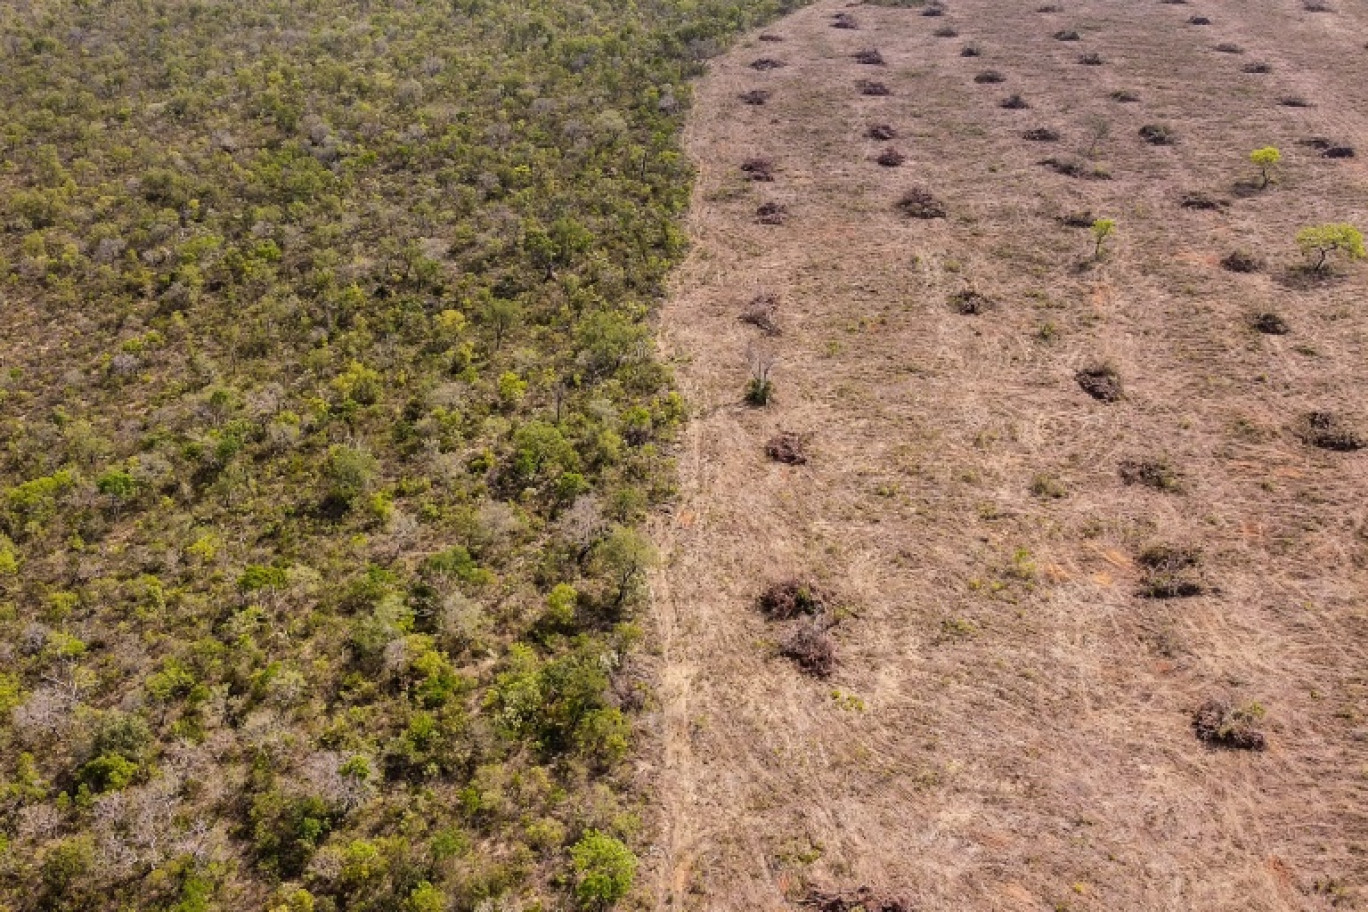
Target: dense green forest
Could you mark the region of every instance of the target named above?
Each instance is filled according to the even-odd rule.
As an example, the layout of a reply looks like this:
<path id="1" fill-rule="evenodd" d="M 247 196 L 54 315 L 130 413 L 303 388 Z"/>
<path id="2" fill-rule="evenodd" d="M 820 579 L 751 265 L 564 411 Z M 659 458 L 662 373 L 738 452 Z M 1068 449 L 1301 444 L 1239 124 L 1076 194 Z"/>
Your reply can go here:
<path id="1" fill-rule="evenodd" d="M 651 549 L 638 524 L 673 491 L 669 445 L 684 409 L 653 349 L 649 316 L 679 254 L 691 173 L 676 144 L 690 78 L 729 37 L 797 0 L 0 0 L 0 291 L 0 910 L 342 910 L 549 909 L 631 902 L 649 792 L 631 784 L 634 714 L 650 703 L 649 682 L 633 661 Z"/>

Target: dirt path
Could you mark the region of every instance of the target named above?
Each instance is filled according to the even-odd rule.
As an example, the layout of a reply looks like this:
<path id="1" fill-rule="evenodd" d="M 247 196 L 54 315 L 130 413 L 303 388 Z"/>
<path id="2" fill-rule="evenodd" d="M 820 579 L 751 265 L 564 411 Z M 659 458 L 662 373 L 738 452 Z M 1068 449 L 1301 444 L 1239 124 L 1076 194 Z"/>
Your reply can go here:
<path id="1" fill-rule="evenodd" d="M 663 344 L 695 412 L 681 456 L 681 504 L 656 533 L 666 562 L 652 580 L 662 664 L 658 909 L 791 909 L 809 884 L 891 890 L 921 909 L 1288 910 L 1355 908 L 1368 901 L 1368 506 L 1368 456 L 1311 449 L 1294 434 L 1297 419 L 1314 408 L 1342 412 L 1368 432 L 1368 316 L 1364 267 L 1335 283 L 1295 286 L 1284 277 L 1299 226 L 1333 220 L 1368 224 L 1362 159 L 1327 161 L 1297 141 L 1318 134 L 1368 149 L 1364 11 L 1309 14 L 1289 0 L 1235 13 L 1218 4 L 1069 2 L 1065 13 L 1037 13 L 1038 0 L 951 0 L 946 15 L 819 1 L 718 60 L 698 86 L 687 148 L 701 171 L 690 226 L 694 248 L 662 317 Z M 797 574 L 817 577 L 855 611 L 835 629 L 841 665 L 828 681 L 807 678 L 775 652 L 784 631 L 753 609 L 765 583 Z M 1207 750 L 1192 736 L 1192 710 L 1214 695 L 1264 706 L 1265 753 Z M 1157 543 L 1199 547 L 1201 596 L 1141 599 L 1139 553 Z M 777 353 L 777 402 L 763 410 L 743 405 L 748 349 L 760 343 Z M 1277 189 L 1240 198 L 1231 183 L 1250 174 L 1247 150 L 1273 143 L 1287 158 Z M 1091 241 L 1059 217 L 1084 210 L 1117 219 L 1118 234 L 1102 264 L 1083 267 Z M 1119 403 L 1094 402 L 1073 382 L 1076 369 L 1110 362 L 1127 390 Z M 1123 460 L 1167 461 L 1182 478 L 1176 494 L 1122 482 Z M 764 442 L 781 428 L 809 435 L 812 463 L 792 468 L 765 460 Z M 928 187 L 948 208 L 948 219 L 905 220 L 892 205 L 913 184 Z M 783 334 L 768 340 L 737 316 L 757 292 L 776 294 Z M 1036 162 L 1078 158 L 1097 128 L 1098 181 L 1064 177 Z M 1238 246 L 1259 253 L 1270 265 L 1248 276 L 1221 270 L 1217 261 Z M 1294 329 L 1284 337 L 1253 332 L 1250 316 L 1276 310 Z M 969 288 L 992 300 L 988 313 L 966 317 L 949 300 Z M 752 156 L 775 161 L 774 182 L 748 182 L 738 166 Z M 1178 143 L 1151 147 L 1136 135 L 1146 122 L 1171 126 Z M 754 210 L 770 200 L 788 207 L 785 225 L 757 225 Z M 1218 212 L 1179 205 L 1193 191 L 1227 202 Z M 882 168 L 871 160 L 888 145 L 908 156 L 901 168 Z M 886 82 L 890 97 L 859 95 L 857 78 Z M 891 143 L 864 136 L 875 121 L 899 130 Z M 858 65 L 852 53 L 878 47 L 885 66 Z M 1054 144 L 1023 140 L 1037 126 L 1060 132 Z M 830 27 L 839 10 L 855 15 L 858 31 Z M 737 98 L 756 87 L 773 93 L 762 107 Z M 763 73 L 747 65 L 764 55 L 787 65 Z M 1317 107 L 1278 105 L 1295 93 Z M 1013 93 L 1030 107 L 999 107 Z M 992 69 L 1004 83 L 975 82 Z"/>

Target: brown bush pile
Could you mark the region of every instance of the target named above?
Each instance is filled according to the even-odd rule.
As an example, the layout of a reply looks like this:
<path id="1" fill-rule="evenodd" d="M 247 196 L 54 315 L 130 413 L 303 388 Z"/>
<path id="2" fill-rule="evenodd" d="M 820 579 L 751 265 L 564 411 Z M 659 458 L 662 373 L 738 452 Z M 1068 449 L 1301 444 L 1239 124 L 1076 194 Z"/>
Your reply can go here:
<path id="1" fill-rule="evenodd" d="M 1149 547 L 1138 555 L 1137 561 L 1144 570 L 1140 594 L 1146 597 L 1160 599 L 1189 597 L 1201 594 L 1205 589 L 1193 573 L 1201 561 L 1201 552 L 1195 548 L 1162 544 Z"/>
<path id="2" fill-rule="evenodd" d="M 1193 715 L 1192 726 L 1198 739 L 1210 745 L 1234 749 L 1261 751 L 1267 747 L 1266 737 L 1263 732 L 1254 727 L 1262 713 L 1249 708 L 1236 708 L 1229 700 L 1213 699 L 1204 703 Z"/>
<path id="3" fill-rule="evenodd" d="M 885 61 L 880 52 L 876 49 L 868 48 L 870 49 L 863 49 L 855 53 L 853 57 L 857 63 L 867 65 L 884 65 Z"/>
<path id="4" fill-rule="evenodd" d="M 1143 140 L 1152 145 L 1172 145 L 1176 140 L 1174 133 L 1168 126 L 1160 124 L 1146 124 L 1139 129 L 1138 133 Z"/>
<path id="5" fill-rule="evenodd" d="M 806 438 L 798 433 L 787 431 L 781 431 L 768 441 L 765 448 L 767 456 L 774 461 L 790 465 L 805 465 L 808 461 L 806 449 Z"/>
<path id="6" fill-rule="evenodd" d="M 1243 251 L 1233 251 L 1220 260 L 1221 266 L 1226 270 L 1239 273 L 1250 273 L 1257 272 L 1262 266 L 1261 261 L 1253 255 Z"/>
<path id="7" fill-rule="evenodd" d="M 880 123 L 869 126 L 866 132 L 867 137 L 875 140 L 886 141 L 894 139 L 898 136 L 896 129 L 888 124 Z"/>
<path id="8" fill-rule="evenodd" d="M 1081 36 L 1077 31 L 1071 30 L 1061 30 L 1053 34 L 1054 40 L 1065 41 L 1077 41 L 1081 40 Z"/>
<path id="9" fill-rule="evenodd" d="M 827 629 L 815 620 L 800 625 L 785 639 L 780 648 L 780 654 L 792 660 L 805 672 L 819 678 L 829 677 L 835 668 L 836 660 L 835 645 Z"/>
<path id="10" fill-rule="evenodd" d="M 980 315 L 992 309 L 996 306 L 994 301 L 972 289 L 967 289 L 954 293 L 950 298 L 950 304 L 957 312 L 963 315 Z"/>
<path id="11" fill-rule="evenodd" d="M 906 160 L 906 156 L 898 150 L 894 148 L 889 148 L 882 151 L 875 161 L 880 165 L 886 167 L 897 167 L 903 164 Z"/>
<path id="12" fill-rule="evenodd" d="M 1006 78 L 1001 72 L 989 70 L 979 73 L 974 78 L 974 82 L 980 84 L 998 84 L 1005 82 Z"/>
<path id="13" fill-rule="evenodd" d="M 748 159 L 741 164 L 740 170 L 747 175 L 750 180 L 758 182 L 773 182 L 774 163 L 769 159 L 756 157 Z"/>
<path id="14" fill-rule="evenodd" d="M 826 610 L 828 598 L 823 589 L 809 579 L 790 578 L 773 583 L 764 590 L 758 600 L 759 609 L 769 620 L 786 620 L 805 615 L 813 616 L 821 614 Z"/>
<path id="15" fill-rule="evenodd" d="M 1218 211 L 1227 207 L 1229 203 L 1200 191 L 1185 194 L 1179 203 L 1183 208 L 1204 211 Z"/>
<path id="16" fill-rule="evenodd" d="M 1309 444 L 1324 449 L 1341 452 L 1353 452 L 1368 446 L 1368 441 L 1342 417 L 1334 413 L 1325 411 L 1314 411 L 1305 416 L 1299 429 L 1299 435 Z"/>
<path id="17" fill-rule="evenodd" d="M 927 189 L 923 187 L 912 187 L 906 191 L 897 203 L 899 210 L 905 215 L 912 218 L 925 219 L 945 218 L 948 214 L 945 206 Z"/>
<path id="18" fill-rule="evenodd" d="M 867 886 L 863 886 L 854 891 L 830 891 L 813 888 L 802 901 L 803 905 L 811 907 L 820 912 L 913 912 L 913 908 L 903 899 L 877 893 Z"/>
<path id="19" fill-rule="evenodd" d="M 782 225 L 786 221 L 788 213 L 787 207 L 777 202 L 766 202 L 757 208 L 756 215 L 757 220 L 760 224 L 771 225 Z"/>
<path id="20" fill-rule="evenodd" d="M 1060 132 L 1050 128 L 1041 127 L 1028 130 L 1023 133 L 1023 138 L 1029 141 L 1040 142 L 1054 142 L 1060 140 Z"/>
<path id="21" fill-rule="evenodd" d="M 858 29 L 858 24 L 854 17 L 849 13 L 845 12 L 839 12 L 833 15 L 832 27 L 840 29 L 853 30 Z"/>
<path id="22" fill-rule="evenodd" d="M 778 299 L 774 294 L 762 292 L 754 297 L 743 310 L 740 316 L 741 320 L 760 329 L 768 335 L 776 336 L 781 334 L 781 329 L 777 321 Z"/>
<path id="23" fill-rule="evenodd" d="M 892 95 L 891 90 L 882 82 L 867 80 L 858 80 L 856 86 L 862 95 L 879 97 Z"/>
<path id="24" fill-rule="evenodd" d="M 1083 390 L 1095 399 L 1105 402 L 1116 402 L 1124 396 L 1121 380 L 1116 370 L 1109 365 L 1098 365 L 1079 370 L 1075 374 L 1075 380 Z"/>
<path id="25" fill-rule="evenodd" d="M 757 106 L 763 105 L 768 101 L 772 94 L 770 91 L 761 89 L 753 89 L 741 94 L 739 97 L 745 104 Z"/>
<path id="26" fill-rule="evenodd" d="M 786 64 L 782 61 L 772 58 L 765 57 L 754 60 L 749 66 L 758 71 L 768 71 L 784 67 Z"/>
<path id="27" fill-rule="evenodd" d="M 1119 475 L 1126 485 L 1140 484 L 1164 492 L 1176 492 L 1181 490 L 1181 476 L 1166 459 L 1154 460 L 1138 460 L 1126 459 L 1119 464 Z"/>
<path id="28" fill-rule="evenodd" d="M 1285 335 L 1290 333 L 1290 326 L 1280 315 L 1270 312 L 1262 312 L 1255 315 L 1251 321 L 1253 328 L 1262 333 L 1270 335 Z"/>

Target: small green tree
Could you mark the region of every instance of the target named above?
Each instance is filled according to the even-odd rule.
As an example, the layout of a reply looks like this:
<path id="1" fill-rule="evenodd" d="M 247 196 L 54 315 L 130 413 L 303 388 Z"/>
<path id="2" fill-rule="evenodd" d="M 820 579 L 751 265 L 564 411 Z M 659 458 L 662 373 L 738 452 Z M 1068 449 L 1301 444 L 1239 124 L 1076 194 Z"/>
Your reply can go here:
<path id="1" fill-rule="evenodd" d="M 607 908 L 626 895 L 632 886 L 637 868 L 637 859 L 626 845 L 613 837 L 591 830 L 570 849 L 576 878 L 575 896 L 585 908 Z"/>
<path id="2" fill-rule="evenodd" d="M 1115 234 L 1115 220 L 1107 218 L 1099 218 L 1094 221 L 1090 229 L 1095 242 L 1094 259 L 1100 259 L 1104 243 Z"/>
<path id="3" fill-rule="evenodd" d="M 1342 254 L 1349 259 L 1361 259 L 1365 257 L 1364 239 L 1362 233 L 1353 225 L 1346 223 L 1331 223 L 1323 225 L 1306 227 L 1297 233 L 1296 242 L 1305 255 L 1318 257 L 1311 269 L 1318 273 L 1324 271 L 1331 254 Z"/>
<path id="4" fill-rule="evenodd" d="M 1261 169 L 1261 187 L 1267 187 L 1273 180 L 1273 170 L 1281 161 L 1281 151 L 1272 145 L 1254 150 L 1250 154 L 1250 160 Z"/>

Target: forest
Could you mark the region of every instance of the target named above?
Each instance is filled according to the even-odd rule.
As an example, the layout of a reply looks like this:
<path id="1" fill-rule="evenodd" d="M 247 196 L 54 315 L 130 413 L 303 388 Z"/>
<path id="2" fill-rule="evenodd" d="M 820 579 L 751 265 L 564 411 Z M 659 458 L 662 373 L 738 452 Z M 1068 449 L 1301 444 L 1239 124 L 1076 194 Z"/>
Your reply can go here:
<path id="1" fill-rule="evenodd" d="M 693 177 L 678 142 L 692 77 L 738 32 L 797 5 L 797 0 L 35 0 L 5 3 L 0 20 L 0 550 L 0 910 L 410 910 L 602 908 L 639 895 L 650 796 L 632 772 L 643 747 L 636 720 L 653 700 L 641 661 L 643 576 L 656 557 L 640 525 L 676 488 L 670 444 L 686 410 L 655 350 L 651 316 L 685 244 L 680 222 Z"/>

